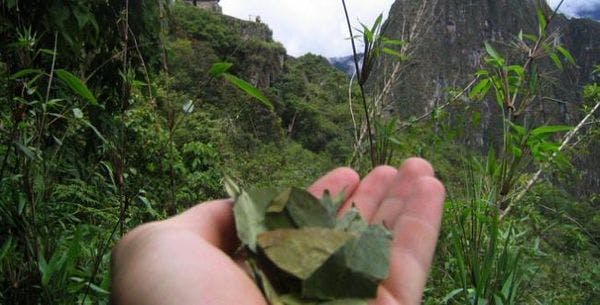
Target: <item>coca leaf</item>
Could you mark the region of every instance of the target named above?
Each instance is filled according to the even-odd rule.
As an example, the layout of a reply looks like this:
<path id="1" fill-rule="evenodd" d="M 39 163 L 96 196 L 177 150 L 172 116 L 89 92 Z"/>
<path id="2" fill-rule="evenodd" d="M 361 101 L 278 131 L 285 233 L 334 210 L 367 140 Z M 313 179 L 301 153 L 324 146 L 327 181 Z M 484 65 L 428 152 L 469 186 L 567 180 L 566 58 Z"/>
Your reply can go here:
<path id="1" fill-rule="evenodd" d="M 279 194 L 274 198 L 273 198 L 268 207 L 267 212 L 276 212 L 274 213 L 282 212 L 286 206 L 289 200 L 291 194 L 293 190 L 292 188 L 287 188 Z"/>
<path id="2" fill-rule="evenodd" d="M 286 209 L 292 219 L 298 227 L 313 227 L 334 228 L 335 218 L 331 217 L 327 209 L 321 201 L 305 190 L 297 188 L 292 188 L 289 197 Z"/>
<path id="3" fill-rule="evenodd" d="M 357 209 L 353 207 L 350 211 L 346 212 L 342 217 L 337 220 L 336 225 L 336 229 L 339 229 L 352 232 L 360 232 L 366 229 L 368 225 L 364 220 Z"/>
<path id="4" fill-rule="evenodd" d="M 373 298 L 377 292 L 378 281 L 357 273 L 348 267 L 344 251 L 340 250 L 332 255 L 326 262 L 307 279 L 302 284 L 302 297 L 310 299 L 330 300 L 348 298 Z"/>
<path id="5" fill-rule="evenodd" d="M 303 299 L 299 296 L 291 294 L 287 294 L 280 297 L 280 300 L 286 305 L 367 305 L 369 300 L 363 299 L 341 299 L 329 301 L 319 301 Z"/>
<path id="6" fill-rule="evenodd" d="M 344 231 L 322 228 L 303 228 L 299 229 L 280 229 L 261 233 L 258 237 L 258 244 L 272 262 L 281 269 L 295 276 L 300 279 L 306 279 L 326 261 L 330 256 L 344 245 L 353 235 Z"/>
<path id="7" fill-rule="evenodd" d="M 332 219 L 333 218 L 337 217 L 337 213 L 339 209 L 345 200 L 346 195 L 344 191 L 340 192 L 336 197 L 332 197 L 329 191 L 330 190 L 325 190 L 323 194 L 323 196 L 321 200 L 322 204 L 328 212 L 328 213 Z"/>
<path id="8" fill-rule="evenodd" d="M 351 239 L 337 252 L 333 255 L 316 271 L 302 283 L 302 297 L 324 299 L 357 298 L 375 298 L 378 284 L 388 276 L 390 248 L 392 237 L 389 231 L 381 226 L 373 226 L 364 228 L 359 237 Z"/>
<path id="9" fill-rule="evenodd" d="M 275 191 L 268 189 L 259 189 L 248 192 L 241 190 L 237 198 L 233 209 L 237 234 L 241 242 L 254 252 L 256 252 L 256 241 L 257 235 L 267 230 L 265 223 L 265 214 L 268 204 L 277 193 Z"/>
<path id="10" fill-rule="evenodd" d="M 390 232 L 381 225 L 366 227 L 361 235 L 344 246 L 343 250 L 345 253 L 347 263 L 347 267 L 351 269 L 358 274 L 362 274 L 367 277 L 382 280 L 388 277 L 389 271 L 389 264 L 390 248 L 392 240 L 392 236 Z"/>

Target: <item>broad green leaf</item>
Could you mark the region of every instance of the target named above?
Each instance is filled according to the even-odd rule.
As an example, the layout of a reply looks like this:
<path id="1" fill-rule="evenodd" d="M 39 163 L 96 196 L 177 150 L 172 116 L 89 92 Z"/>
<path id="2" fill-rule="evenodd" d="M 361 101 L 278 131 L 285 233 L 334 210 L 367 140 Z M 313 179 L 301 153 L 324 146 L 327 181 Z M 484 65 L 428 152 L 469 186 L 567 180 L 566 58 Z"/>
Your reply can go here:
<path id="1" fill-rule="evenodd" d="M 10 80 L 18 79 L 26 76 L 34 74 L 35 76 L 40 75 L 44 73 L 42 70 L 36 69 L 23 69 L 10 76 Z"/>
<path id="2" fill-rule="evenodd" d="M 538 8 L 537 10 L 537 14 L 539 26 L 539 32 L 541 36 L 545 31 L 547 27 L 547 21 L 546 17 L 544 13 L 541 9 Z"/>
<path id="3" fill-rule="evenodd" d="M 43 255 L 40 255 L 38 259 L 38 268 L 42 276 L 41 281 L 42 286 L 45 287 L 47 286 L 52 276 L 53 272 L 53 270 L 52 265 L 47 262 Z"/>
<path id="4" fill-rule="evenodd" d="M 103 142 L 105 143 L 108 142 L 96 127 L 91 124 L 90 122 L 86 121 L 84 121 L 84 124 L 94 131 L 94 132 L 99 139 Z"/>
<path id="5" fill-rule="evenodd" d="M 69 86 L 69 88 L 82 97 L 87 100 L 90 104 L 98 106 L 99 105 L 95 97 L 84 83 L 77 77 L 69 72 L 65 70 L 56 70 L 55 72 L 58 77 Z"/>
<path id="6" fill-rule="evenodd" d="M 13 240 L 12 236 L 8 236 L 0 250 L 0 261 L 4 261 L 3 260 L 11 250 L 13 246 Z"/>
<path id="7" fill-rule="evenodd" d="M 524 77 L 525 73 L 525 71 L 523 67 L 519 65 L 511 65 L 507 67 L 508 71 L 514 72 L 515 73 L 520 77 Z"/>
<path id="8" fill-rule="evenodd" d="M 44 54 L 51 55 L 49 56 L 54 56 L 58 53 L 52 50 L 48 49 L 40 49 L 39 51 Z"/>
<path id="9" fill-rule="evenodd" d="M 570 63 L 574 65 L 575 64 L 576 64 L 575 60 L 571 53 L 565 48 L 559 45 L 559 46 L 556 47 L 557 51 L 559 51 L 565 58 Z"/>
<path id="10" fill-rule="evenodd" d="M 447 294 L 442 300 L 441 302 L 442 304 L 446 304 L 457 295 L 466 290 L 463 288 L 460 288 L 456 289 Z"/>
<path id="11" fill-rule="evenodd" d="M 233 65 L 232 63 L 224 62 L 219 62 L 214 64 L 213 64 L 210 70 L 209 71 L 209 75 L 213 76 L 211 77 L 216 77 L 220 76 L 229 70 Z"/>
<path id="12" fill-rule="evenodd" d="M 374 35 L 373 31 L 364 25 L 362 25 L 363 27 L 363 39 L 365 43 L 373 43 L 374 41 Z"/>
<path id="13" fill-rule="evenodd" d="M 538 136 L 536 137 L 543 136 L 549 134 L 553 134 L 559 132 L 564 132 L 569 131 L 573 128 L 571 126 L 559 125 L 553 125 L 549 126 L 545 126 L 539 127 L 531 131 L 532 136 Z"/>
<path id="14" fill-rule="evenodd" d="M 270 101 L 261 93 L 258 89 L 247 82 L 231 74 L 223 73 L 226 80 L 233 84 L 246 93 L 251 96 L 257 99 L 265 106 L 271 111 L 274 111 L 274 108 Z"/>
<path id="15" fill-rule="evenodd" d="M 386 48 L 383 48 L 383 52 L 389 55 L 394 56 L 401 59 L 405 57 L 400 53 L 392 49 L 388 48 L 384 47 Z"/>
<path id="16" fill-rule="evenodd" d="M 482 70 L 478 70 L 475 75 L 478 77 L 485 76 L 489 75 L 491 73 L 487 70 L 483 69 Z"/>
<path id="17" fill-rule="evenodd" d="M 507 121 L 514 130 L 515 130 L 516 134 L 520 136 L 521 137 L 525 136 L 526 132 L 526 130 L 524 127 L 517 124 L 509 121 L 507 119 Z"/>
<path id="18" fill-rule="evenodd" d="M 523 37 L 528 40 L 534 43 L 537 42 L 538 38 L 537 36 L 529 34 L 523 34 Z"/>
<path id="19" fill-rule="evenodd" d="M 26 156 L 31 160 L 37 159 L 36 158 L 36 156 L 34 152 L 28 147 L 19 142 L 15 141 L 13 141 L 14 145 Z"/>
<path id="20" fill-rule="evenodd" d="M 563 66 L 561 61 L 557 54 L 555 53 L 550 53 L 549 56 L 555 65 L 559 70 L 563 70 Z"/>
<path id="21" fill-rule="evenodd" d="M 402 46 L 406 44 L 407 43 L 403 40 L 391 39 L 383 37 L 383 43 L 386 45 Z"/>
<path id="22" fill-rule="evenodd" d="M 515 158 L 521 158 L 523 154 L 523 150 L 518 147 L 514 145 L 511 145 L 510 148 L 512 153 Z"/>
<path id="23" fill-rule="evenodd" d="M 501 65 L 504 63 L 504 60 L 491 45 L 487 42 L 485 42 L 485 47 L 488 54 Z"/>
<path id="24" fill-rule="evenodd" d="M 383 20 L 383 14 L 380 14 L 377 18 L 373 25 L 371 29 L 372 32 L 376 32 L 377 30 L 380 26 Z"/>
<path id="25" fill-rule="evenodd" d="M 489 78 L 484 78 L 474 87 L 473 88 L 469 94 L 469 98 L 472 100 L 480 100 L 484 98 L 488 92 L 492 85 L 492 84 Z"/>
<path id="26" fill-rule="evenodd" d="M 280 268 L 300 279 L 306 279 L 326 261 L 330 256 L 344 245 L 353 235 L 344 231 L 322 228 L 301 228 L 299 229 L 280 229 L 261 233 L 258 237 L 258 244 L 272 262 Z"/>

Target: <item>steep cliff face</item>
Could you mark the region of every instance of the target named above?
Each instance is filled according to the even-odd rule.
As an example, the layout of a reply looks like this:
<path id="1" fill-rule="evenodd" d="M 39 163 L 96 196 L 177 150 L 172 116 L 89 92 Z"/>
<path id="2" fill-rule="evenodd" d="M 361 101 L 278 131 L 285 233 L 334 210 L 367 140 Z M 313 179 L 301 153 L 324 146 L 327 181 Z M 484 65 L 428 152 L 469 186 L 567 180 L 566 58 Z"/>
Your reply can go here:
<path id="1" fill-rule="evenodd" d="M 474 73 L 483 67 L 486 54 L 483 43 L 487 41 L 503 52 L 511 54 L 509 46 L 521 30 L 525 33 L 537 33 L 536 1 L 495 0 L 458 0 L 440 1 L 428 0 L 431 6 L 422 18 L 429 19 L 425 22 L 416 20 L 421 8 L 422 1 L 408 0 L 398 0 L 393 5 L 389 16 L 386 35 L 390 37 L 406 38 L 408 28 L 423 25 L 427 27 L 412 41 L 413 55 L 404 69 L 403 76 L 393 90 L 393 109 L 404 109 L 398 116 L 407 117 L 428 111 L 444 98 L 444 88 L 458 88 L 466 86 L 473 78 Z M 574 68 L 569 68 L 563 73 L 551 72 L 560 78 L 560 86 L 555 86 L 554 90 L 559 97 L 575 102 L 580 88 L 591 80 L 591 72 L 594 65 L 600 63 L 600 23 L 585 19 L 567 19 L 560 14 L 553 22 L 551 32 L 558 31 L 560 40 L 572 53 L 576 59 L 578 66 Z M 385 75 L 385 68 L 392 65 L 389 59 L 384 59 L 379 67 L 379 73 Z M 551 9 L 543 3 L 543 8 L 549 16 Z M 512 57 L 513 62 L 518 62 L 519 58 Z M 568 120 L 568 115 L 561 119 Z M 412 107 L 404 107 L 408 103 Z"/>
<path id="2" fill-rule="evenodd" d="M 465 88 L 474 78 L 475 72 L 484 67 L 486 54 L 483 42 L 488 42 L 504 54 L 508 54 L 509 62 L 524 63 L 523 54 L 517 54 L 511 47 L 519 32 L 537 34 L 536 2 L 540 4 L 547 16 L 551 15 L 551 8 L 546 5 L 545 1 L 527 0 L 522 1 L 512 0 L 397 0 L 392 7 L 387 22 L 386 36 L 408 40 L 412 55 L 409 61 L 402 66 L 401 76 L 392 88 L 388 103 L 389 115 L 406 119 L 412 116 L 418 116 L 446 102 L 449 88 Z M 557 37 L 575 57 L 578 66 L 567 68 L 562 72 L 553 67 L 550 61 L 542 63 L 545 75 L 549 76 L 544 88 L 544 92 L 562 102 L 547 102 L 535 109 L 534 118 L 540 122 L 555 124 L 573 124 L 582 116 L 579 111 L 581 87 L 592 80 L 592 67 L 600 62 L 600 22 L 583 19 L 568 19 L 559 14 L 554 20 L 549 31 L 558 33 Z M 464 124 L 466 135 L 462 140 L 467 144 L 477 147 L 493 146 L 499 142 L 501 117 L 495 101 L 472 102 L 464 98 L 462 107 L 447 108 L 457 124 Z M 392 59 L 382 59 L 376 72 L 381 77 L 371 84 L 373 88 L 381 88 L 393 64 Z M 465 113 L 464 103 L 468 104 L 472 112 Z M 595 167 L 596 174 L 600 174 L 600 168 Z"/>

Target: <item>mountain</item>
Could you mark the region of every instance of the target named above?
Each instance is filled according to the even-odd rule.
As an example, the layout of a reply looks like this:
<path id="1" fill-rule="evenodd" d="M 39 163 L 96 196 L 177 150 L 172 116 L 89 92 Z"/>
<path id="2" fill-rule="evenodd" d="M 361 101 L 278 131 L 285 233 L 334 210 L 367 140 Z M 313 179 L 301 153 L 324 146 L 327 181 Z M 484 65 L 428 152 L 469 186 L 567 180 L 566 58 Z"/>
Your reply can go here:
<path id="1" fill-rule="evenodd" d="M 598 21 L 600 21 L 600 4 L 597 4 L 596 6 L 590 9 L 587 9 L 581 10 L 577 12 L 577 16 L 581 17 L 582 18 L 587 18 L 592 19 Z"/>
<path id="2" fill-rule="evenodd" d="M 343 71 L 346 74 L 351 77 L 354 74 L 356 70 L 355 66 L 354 57 L 353 55 L 349 55 L 347 56 L 330 58 L 328 59 L 329 63 L 339 70 Z M 357 55 L 359 55 L 359 66 L 362 61 L 363 54 L 361 53 Z"/>
<path id="3" fill-rule="evenodd" d="M 446 103 L 449 90 L 462 90 L 474 79 L 475 72 L 485 67 L 486 50 L 483 42 L 487 42 L 502 54 L 506 54 L 510 63 L 522 63 L 525 59 L 511 47 L 520 31 L 524 33 L 537 34 L 536 0 L 515 1 L 511 0 L 422 0 L 397 0 L 392 6 L 385 27 L 387 37 L 408 41 L 409 60 L 401 65 L 391 58 L 382 58 L 374 72 L 377 77 L 369 85 L 370 89 L 380 92 L 394 67 L 398 67 L 401 77 L 394 83 L 383 108 L 388 111 L 384 115 L 406 119 L 418 116 Z M 577 65 L 558 72 L 549 59 L 539 64 L 547 78 L 544 84 L 544 93 L 555 98 L 555 102 L 547 102 L 532 110 L 536 121 L 548 124 L 576 124 L 581 117 L 581 88 L 592 80 L 593 67 L 600 62 L 600 23 L 587 19 L 567 18 L 558 14 L 550 26 L 549 33 L 554 33 L 555 42 L 563 44 L 575 57 Z M 472 147 L 498 147 L 501 142 L 502 127 L 501 114 L 495 101 L 477 102 L 463 98 L 460 106 L 446 108 L 454 124 L 465 129 L 460 141 Z M 594 181 L 588 181 L 595 190 L 600 189 L 600 165 L 589 160 L 584 163 Z M 547 16 L 551 16 L 551 9 L 544 3 L 541 8 Z M 465 104 L 470 108 L 469 112 L 464 111 Z"/>

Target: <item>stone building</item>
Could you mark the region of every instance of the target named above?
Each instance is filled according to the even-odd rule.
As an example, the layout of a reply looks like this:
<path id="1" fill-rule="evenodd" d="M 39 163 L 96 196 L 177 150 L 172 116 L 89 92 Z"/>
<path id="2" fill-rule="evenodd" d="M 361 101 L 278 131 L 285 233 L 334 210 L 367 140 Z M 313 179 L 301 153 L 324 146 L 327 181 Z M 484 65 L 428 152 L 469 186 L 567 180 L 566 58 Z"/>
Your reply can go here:
<path id="1" fill-rule="evenodd" d="M 188 3 L 201 8 L 210 10 L 221 13 L 222 12 L 221 8 L 219 4 L 219 0 L 184 0 Z"/>

